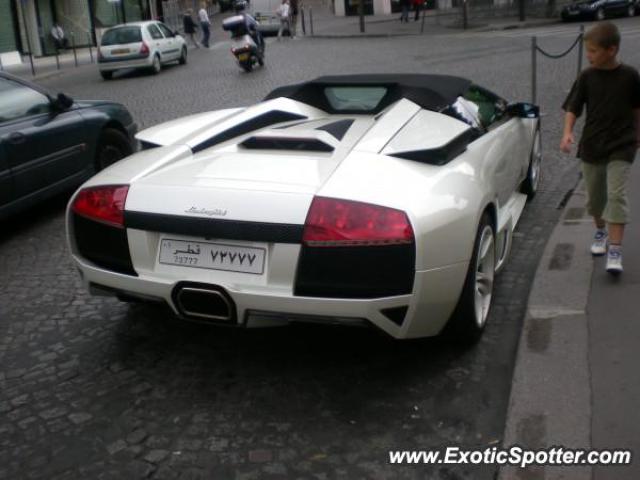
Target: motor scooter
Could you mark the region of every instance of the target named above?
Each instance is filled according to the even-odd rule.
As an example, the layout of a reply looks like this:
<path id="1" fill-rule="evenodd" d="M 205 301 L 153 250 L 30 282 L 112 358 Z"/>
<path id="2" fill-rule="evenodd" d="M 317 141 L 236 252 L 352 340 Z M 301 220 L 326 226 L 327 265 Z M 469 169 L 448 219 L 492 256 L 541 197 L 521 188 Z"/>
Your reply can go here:
<path id="1" fill-rule="evenodd" d="M 231 52 L 236 58 L 241 68 L 247 72 L 251 72 L 256 63 L 264 67 L 264 40 L 259 46 L 247 30 L 245 20 L 243 15 L 237 15 L 223 21 L 223 30 L 231 32 Z"/>

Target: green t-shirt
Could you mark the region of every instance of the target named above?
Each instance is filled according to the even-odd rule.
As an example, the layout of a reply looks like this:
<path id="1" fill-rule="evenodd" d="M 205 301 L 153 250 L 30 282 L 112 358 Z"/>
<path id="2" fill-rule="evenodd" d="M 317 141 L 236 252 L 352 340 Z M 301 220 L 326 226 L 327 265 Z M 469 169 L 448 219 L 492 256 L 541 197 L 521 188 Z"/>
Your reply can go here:
<path id="1" fill-rule="evenodd" d="M 578 148 L 578 157 L 588 163 L 601 163 L 613 158 L 633 162 L 637 147 L 637 136 L 634 109 L 640 109 L 640 76 L 635 68 L 622 64 L 612 70 L 597 69 L 592 67 L 584 70 L 576 80 L 562 107 L 565 111 L 574 113 L 578 117 L 582 114 L 583 106 L 587 107 L 586 121 Z"/>

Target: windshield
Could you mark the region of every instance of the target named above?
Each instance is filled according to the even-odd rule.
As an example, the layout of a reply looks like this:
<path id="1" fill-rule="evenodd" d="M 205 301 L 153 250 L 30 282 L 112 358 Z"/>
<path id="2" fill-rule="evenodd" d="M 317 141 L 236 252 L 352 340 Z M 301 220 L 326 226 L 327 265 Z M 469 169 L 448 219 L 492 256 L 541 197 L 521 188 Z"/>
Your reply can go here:
<path id="1" fill-rule="evenodd" d="M 113 45 L 135 43 L 141 42 L 142 40 L 140 27 L 137 26 L 133 27 L 120 27 L 108 30 L 103 36 L 100 44 L 104 46 Z"/>

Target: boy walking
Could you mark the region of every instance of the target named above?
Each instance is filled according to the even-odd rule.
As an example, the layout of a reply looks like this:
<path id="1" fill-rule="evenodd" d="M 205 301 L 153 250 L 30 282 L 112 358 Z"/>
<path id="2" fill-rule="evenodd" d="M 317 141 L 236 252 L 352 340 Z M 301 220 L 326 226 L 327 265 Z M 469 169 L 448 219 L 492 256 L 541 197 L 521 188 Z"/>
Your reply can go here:
<path id="1" fill-rule="evenodd" d="M 609 273 L 618 274 L 622 273 L 622 244 L 625 225 L 628 221 L 627 183 L 631 166 L 640 142 L 640 76 L 634 68 L 619 62 L 617 58 L 620 44 L 620 33 L 612 22 L 602 22 L 597 24 L 585 34 L 584 41 L 587 58 L 591 65 L 579 75 L 562 107 L 565 111 L 564 130 L 560 146 L 562 152 L 569 153 L 574 142 L 573 128 L 585 105 L 587 106 L 587 115 L 577 155 L 582 161 L 582 169 L 588 195 L 587 210 L 594 219 L 596 230 L 590 252 L 595 256 L 607 254 L 606 269 Z"/>

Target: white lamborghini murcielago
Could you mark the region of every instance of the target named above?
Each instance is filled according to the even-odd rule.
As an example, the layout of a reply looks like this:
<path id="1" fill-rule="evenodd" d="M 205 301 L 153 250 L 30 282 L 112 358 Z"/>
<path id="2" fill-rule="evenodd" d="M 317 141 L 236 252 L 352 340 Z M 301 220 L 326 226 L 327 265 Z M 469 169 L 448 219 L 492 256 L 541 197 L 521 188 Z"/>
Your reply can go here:
<path id="1" fill-rule="evenodd" d="M 278 88 L 256 105 L 197 114 L 152 127 L 137 134 L 142 150 L 95 175 L 76 192 L 69 203 L 67 218 L 69 246 L 83 279 L 92 292 L 116 295 L 121 299 L 165 302 L 182 318 L 220 324 L 251 327 L 280 325 L 295 321 L 374 326 L 398 339 L 431 336 L 444 331 L 467 341 L 477 340 L 484 329 L 491 304 L 494 277 L 508 256 L 513 232 L 527 200 L 537 190 L 541 166 L 539 108 L 527 103 L 511 103 L 464 78 L 438 75 L 371 75 L 325 76 L 312 81 Z"/>

